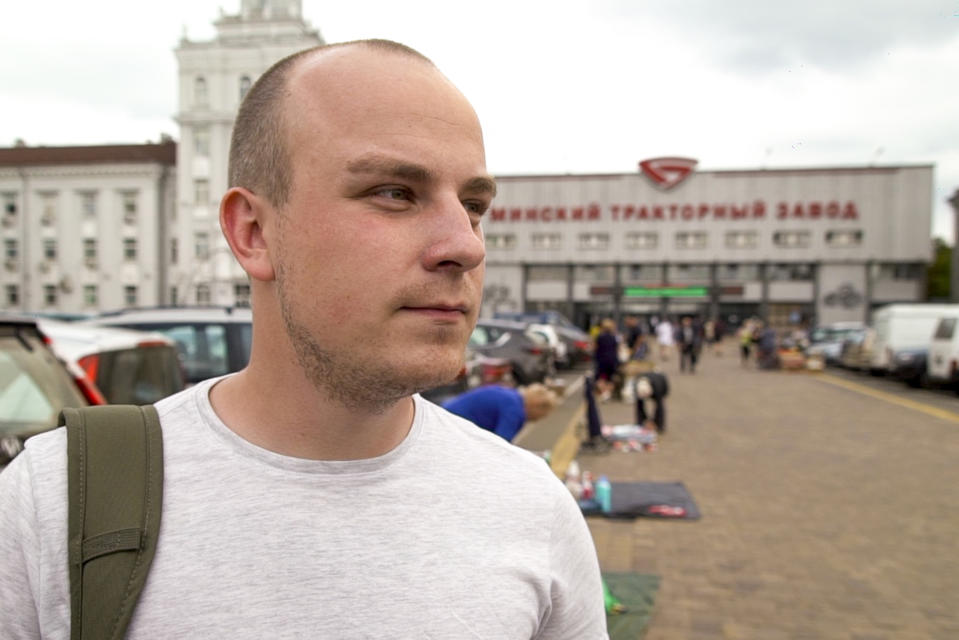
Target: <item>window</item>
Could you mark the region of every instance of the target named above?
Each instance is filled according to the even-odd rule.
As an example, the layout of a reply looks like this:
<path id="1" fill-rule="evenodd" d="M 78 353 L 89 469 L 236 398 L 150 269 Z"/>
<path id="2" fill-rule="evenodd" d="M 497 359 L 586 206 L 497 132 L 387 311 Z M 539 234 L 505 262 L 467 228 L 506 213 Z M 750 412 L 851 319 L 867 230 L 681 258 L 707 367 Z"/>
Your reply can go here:
<path id="1" fill-rule="evenodd" d="M 207 83 L 204 77 L 199 76 L 194 79 L 194 106 L 207 106 L 208 102 L 208 90 Z"/>
<path id="2" fill-rule="evenodd" d="M 205 284 L 198 284 L 196 287 L 196 305 L 209 305 L 211 301 L 211 295 L 209 286 Z"/>
<path id="3" fill-rule="evenodd" d="M 242 306 L 246 307 L 250 306 L 250 302 L 251 288 L 249 283 L 242 283 L 234 285 L 234 294 L 235 304 L 238 306 Z"/>
<path id="4" fill-rule="evenodd" d="M 96 261 L 98 252 L 97 245 L 97 240 L 94 238 L 83 238 L 83 253 L 85 261 Z"/>
<path id="5" fill-rule="evenodd" d="M 206 232 L 197 232 L 195 235 L 195 257 L 200 260 L 207 260 L 210 255 L 209 234 Z"/>
<path id="6" fill-rule="evenodd" d="M 725 243 L 727 248 L 738 249 L 753 249 L 758 247 L 758 233 L 755 231 L 728 231 L 725 235 Z"/>
<path id="7" fill-rule="evenodd" d="M 939 323 L 934 332 L 933 339 L 939 339 L 952 340 L 957 322 L 957 318 L 942 318 Z"/>
<path id="8" fill-rule="evenodd" d="M 609 265 L 576 265 L 574 268 L 574 280 L 591 282 L 602 281 L 612 281 L 615 276 L 614 266 Z"/>
<path id="9" fill-rule="evenodd" d="M 178 264 L 178 238 L 171 238 L 170 243 L 170 260 L 171 264 Z"/>
<path id="10" fill-rule="evenodd" d="M 486 236 L 485 241 L 486 247 L 490 249 L 513 249 L 516 245 L 516 238 L 515 234 L 509 233 L 504 234 L 490 234 Z"/>
<path id="11" fill-rule="evenodd" d="M 83 286 L 83 302 L 86 307 L 96 307 L 98 304 L 98 287 L 94 284 L 89 284 Z"/>
<path id="12" fill-rule="evenodd" d="M 566 281 L 568 272 L 567 267 L 558 265 L 530 265 L 527 269 L 527 281 Z"/>
<path id="13" fill-rule="evenodd" d="M 812 265 L 804 263 L 779 263 L 767 265 L 767 276 L 770 281 L 811 281 L 813 278 L 813 269 Z"/>
<path id="14" fill-rule="evenodd" d="M 862 230 L 833 230 L 825 232 L 825 242 L 828 247 L 845 247 L 858 246 L 862 244 L 863 234 Z"/>
<path id="15" fill-rule="evenodd" d="M 138 206 L 138 193 L 134 191 L 132 192 L 121 192 L 121 206 L 123 214 L 123 220 L 125 224 L 136 224 L 137 220 Z"/>
<path id="16" fill-rule="evenodd" d="M 718 265 L 717 274 L 718 281 L 730 281 L 739 282 L 756 281 L 760 280 L 759 264 L 738 264 L 732 263 Z"/>
<path id="17" fill-rule="evenodd" d="M 96 192 L 88 191 L 78 193 L 80 204 L 80 210 L 83 217 L 88 219 L 96 217 L 97 211 L 97 196 Z"/>
<path id="18" fill-rule="evenodd" d="M 4 216 L 15 216 L 18 210 L 17 201 L 17 193 L 13 192 L 4 192 L 0 197 L 2 201 L 2 212 Z"/>
<path id="19" fill-rule="evenodd" d="M 631 280 L 652 281 L 663 282 L 663 269 L 662 265 L 656 264 L 643 264 L 641 265 L 629 265 L 626 275 L 626 279 Z"/>
<path id="20" fill-rule="evenodd" d="M 19 289 L 17 284 L 7 284 L 5 287 L 5 301 L 7 306 L 11 307 L 19 305 Z"/>
<path id="21" fill-rule="evenodd" d="M 773 234 L 773 241 L 776 246 L 786 248 L 805 248 L 809 246 L 810 238 L 810 231 L 778 231 Z"/>
<path id="22" fill-rule="evenodd" d="M 532 245 L 533 249 L 557 249 L 561 247 L 562 243 L 562 235 L 558 233 L 533 233 L 531 237 Z"/>
<path id="23" fill-rule="evenodd" d="M 239 85 L 239 96 L 241 102 L 244 99 L 251 86 L 251 80 L 249 76 L 244 75 L 240 78 Z"/>
<path id="24" fill-rule="evenodd" d="M 57 302 L 57 289 L 55 285 L 44 285 L 43 289 L 44 297 L 44 305 L 48 307 L 56 306 Z"/>
<path id="25" fill-rule="evenodd" d="M 48 192 L 40 194 L 41 206 L 41 224 L 44 226 L 52 226 L 56 223 L 57 209 L 57 193 Z"/>
<path id="26" fill-rule="evenodd" d="M 210 131 L 208 126 L 196 126 L 194 130 L 194 151 L 197 156 L 202 157 L 208 157 L 210 149 Z"/>
<path id="27" fill-rule="evenodd" d="M 209 182 L 205 179 L 196 179 L 194 182 L 194 203 L 198 205 L 205 205 L 209 204 L 210 197 L 209 194 Z"/>
<path id="28" fill-rule="evenodd" d="M 658 244 L 658 234 L 651 232 L 628 232 L 625 239 L 627 249 L 655 249 Z"/>
<path id="29" fill-rule="evenodd" d="M 877 277 L 881 280 L 918 280 L 921 276 L 922 270 L 920 265 L 908 263 L 885 263 L 879 265 Z"/>
<path id="30" fill-rule="evenodd" d="M 709 265 L 705 264 L 676 264 L 669 267 L 668 278 L 670 282 L 686 282 L 691 281 L 706 282 L 710 279 Z"/>
<path id="31" fill-rule="evenodd" d="M 129 261 L 136 260 L 137 256 L 137 238 L 123 238 L 123 251 L 124 259 Z"/>
<path id="32" fill-rule="evenodd" d="M 702 249 L 707 247 L 707 232 L 703 231 L 693 231 L 691 232 L 678 232 L 675 237 L 676 241 L 676 248 L 681 249 Z"/>
<path id="33" fill-rule="evenodd" d="M 46 260 L 56 260 L 57 256 L 57 242 L 55 238 L 43 238 L 43 255 Z"/>
<path id="34" fill-rule="evenodd" d="M 580 233 L 578 237 L 578 245 L 580 250 L 608 250 L 610 237 L 608 233 Z"/>
<path id="35" fill-rule="evenodd" d="M 175 307 L 178 303 L 178 288 L 175 286 L 170 286 L 170 305 Z"/>
<path id="36" fill-rule="evenodd" d="M 127 307 L 135 307 L 138 302 L 138 290 L 137 286 L 133 285 L 124 285 L 124 302 Z"/>
<path id="37" fill-rule="evenodd" d="M 11 238 L 4 239 L 4 255 L 7 260 L 16 260 L 19 255 L 17 239 Z"/>

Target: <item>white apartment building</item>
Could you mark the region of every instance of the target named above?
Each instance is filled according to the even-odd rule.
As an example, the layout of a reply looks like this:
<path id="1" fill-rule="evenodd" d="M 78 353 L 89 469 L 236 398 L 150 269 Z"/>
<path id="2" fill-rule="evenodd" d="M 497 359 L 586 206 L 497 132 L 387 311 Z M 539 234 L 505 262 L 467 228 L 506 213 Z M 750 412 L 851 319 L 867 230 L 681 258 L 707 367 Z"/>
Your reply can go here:
<path id="1" fill-rule="evenodd" d="M 158 144 L 81 147 L 16 147 L 0 149 L 0 233 L 3 253 L 0 268 L 0 310 L 76 314 L 134 306 L 156 305 L 163 302 L 168 268 L 163 240 L 174 212 L 176 144 L 169 139 Z"/>
<path id="2" fill-rule="evenodd" d="M 870 309 L 886 303 L 924 300 L 925 268 L 932 258 L 931 233 L 933 165 L 694 172 L 695 160 L 663 158 L 642 162 L 650 168 L 627 174 L 540 176 L 497 176 L 498 194 L 483 223 L 487 247 L 487 272 L 483 314 L 513 310 L 557 310 L 584 326 L 603 316 L 696 314 L 723 317 L 734 322 L 755 314 L 778 324 L 867 320 Z"/>
<path id="3" fill-rule="evenodd" d="M 169 269 L 169 289 L 165 302 L 172 304 L 243 304 L 249 300 L 248 279 L 233 257 L 219 227 L 218 218 L 219 199 L 227 188 L 228 151 L 234 118 L 243 96 L 260 75 L 274 63 L 294 52 L 324 43 L 321 37 L 301 16 L 301 0 L 242 0 L 239 15 L 222 15 L 215 21 L 216 37 L 208 41 L 193 41 L 183 38 L 176 49 L 179 72 L 179 105 L 176 120 L 181 128 L 177 155 L 177 219 L 170 229 L 167 249 L 171 257 Z"/>

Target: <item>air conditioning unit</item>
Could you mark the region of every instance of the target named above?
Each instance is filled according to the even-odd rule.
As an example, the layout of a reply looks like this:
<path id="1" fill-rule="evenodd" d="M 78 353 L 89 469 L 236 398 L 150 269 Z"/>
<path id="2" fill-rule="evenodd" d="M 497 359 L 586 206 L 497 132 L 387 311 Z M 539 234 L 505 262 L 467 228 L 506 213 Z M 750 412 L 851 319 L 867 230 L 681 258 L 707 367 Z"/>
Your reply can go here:
<path id="1" fill-rule="evenodd" d="M 0 222 L 4 228 L 11 228 L 15 226 L 15 218 L 13 215 L 5 214 Z"/>
<path id="2" fill-rule="evenodd" d="M 123 220 L 124 224 L 129 225 L 135 225 L 137 220 L 137 215 L 132 213 L 128 213 L 123 216 Z"/>
<path id="3" fill-rule="evenodd" d="M 18 267 L 18 261 L 14 259 L 9 259 L 9 258 L 5 260 L 4 266 L 7 271 L 17 271 Z"/>
<path id="4" fill-rule="evenodd" d="M 49 214 L 43 214 L 40 219 L 41 225 L 46 226 L 52 226 L 55 222 L 54 216 Z"/>
<path id="5" fill-rule="evenodd" d="M 85 266 L 90 269 L 96 269 L 98 266 L 98 262 L 96 258 L 87 257 L 89 258 L 85 258 Z"/>
<path id="6" fill-rule="evenodd" d="M 48 262 L 41 262 L 38 266 L 40 273 L 44 274 L 48 274 L 51 270 L 51 264 Z"/>

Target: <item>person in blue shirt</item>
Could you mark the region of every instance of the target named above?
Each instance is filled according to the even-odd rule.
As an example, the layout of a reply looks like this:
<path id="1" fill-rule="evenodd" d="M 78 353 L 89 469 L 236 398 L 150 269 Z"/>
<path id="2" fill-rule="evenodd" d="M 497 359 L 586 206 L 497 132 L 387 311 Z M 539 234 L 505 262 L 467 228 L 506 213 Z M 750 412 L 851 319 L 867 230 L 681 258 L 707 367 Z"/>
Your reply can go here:
<path id="1" fill-rule="evenodd" d="M 482 386 L 459 395 L 443 403 L 443 408 L 476 424 L 480 427 L 492 432 L 512 442 L 527 421 L 536 421 L 548 415 L 557 404 L 557 395 L 542 384 L 534 384 L 516 389 L 497 385 Z"/>

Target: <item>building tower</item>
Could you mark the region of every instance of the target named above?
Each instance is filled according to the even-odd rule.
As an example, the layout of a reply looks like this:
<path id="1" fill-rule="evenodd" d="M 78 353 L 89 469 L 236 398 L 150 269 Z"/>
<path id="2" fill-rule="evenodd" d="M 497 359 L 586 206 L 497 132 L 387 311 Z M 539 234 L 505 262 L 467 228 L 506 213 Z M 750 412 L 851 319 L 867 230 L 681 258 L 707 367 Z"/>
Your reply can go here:
<path id="1" fill-rule="evenodd" d="M 278 60 L 299 50 L 324 43 L 318 31 L 301 17 L 302 0 L 241 0 L 240 14 L 234 15 L 221 14 L 214 24 L 217 35 L 210 41 L 191 41 L 184 35 L 175 51 L 178 63 L 178 110 L 176 120 L 180 126 L 180 142 L 177 155 L 177 205 L 168 245 L 170 274 L 164 301 L 169 304 L 225 305 L 248 303 L 249 289 L 247 277 L 233 257 L 220 231 L 218 221 L 218 202 L 227 187 L 228 148 L 235 116 L 241 100 L 256 78 Z"/>

